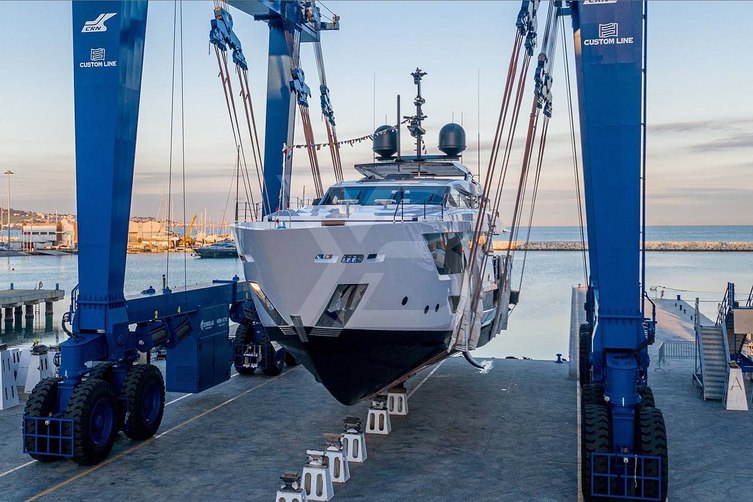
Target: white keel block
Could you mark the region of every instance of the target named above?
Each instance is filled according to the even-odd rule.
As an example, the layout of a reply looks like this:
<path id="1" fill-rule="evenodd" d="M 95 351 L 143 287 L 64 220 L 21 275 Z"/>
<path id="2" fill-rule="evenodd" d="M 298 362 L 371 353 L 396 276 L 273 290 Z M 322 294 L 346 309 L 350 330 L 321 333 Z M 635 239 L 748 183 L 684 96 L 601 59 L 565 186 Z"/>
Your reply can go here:
<path id="1" fill-rule="evenodd" d="M 738 364 L 734 362 L 729 362 L 727 381 L 727 385 L 725 395 L 725 409 L 735 411 L 748 411 L 748 406 L 745 388 L 745 382 L 742 371 Z"/>
<path id="2" fill-rule="evenodd" d="M 275 502 L 307 502 L 306 494 L 301 484 L 301 475 L 298 473 L 285 472 L 280 478 L 282 482 L 281 486 L 276 495 Z"/>
<path id="3" fill-rule="evenodd" d="M 18 351 L 7 350 L 5 345 L 0 345 L 0 410 L 5 410 L 19 405 L 20 403 L 18 395 L 14 359 Z"/>
<path id="4" fill-rule="evenodd" d="M 367 420 L 366 433 L 371 434 L 380 434 L 385 435 L 391 433 L 391 427 L 390 416 L 387 409 L 387 400 L 386 396 L 378 396 L 373 399 L 368 412 Z"/>
<path id="5" fill-rule="evenodd" d="M 28 373 L 29 363 L 31 355 L 30 349 L 22 349 L 19 353 L 19 362 L 18 367 L 16 373 L 16 380 L 19 386 L 23 386 L 25 384 Z"/>
<path id="6" fill-rule="evenodd" d="M 367 457 L 367 452 L 365 439 L 365 435 L 361 428 L 363 423 L 359 417 L 345 417 L 345 426 L 344 431 L 341 437 L 344 451 L 348 462 L 363 463 Z"/>
<path id="7" fill-rule="evenodd" d="M 46 347 L 40 348 L 33 347 L 29 357 L 29 364 L 24 385 L 24 392 L 30 393 L 39 382 L 44 379 L 54 377 L 54 365 L 51 365 L 47 355 L 48 351 Z"/>
<path id="8" fill-rule="evenodd" d="M 348 461 L 343 446 L 342 440 L 340 434 L 325 433 L 324 437 L 326 445 L 325 454 L 327 458 L 331 478 L 333 483 L 344 483 L 348 481 L 350 477 L 349 466 Z"/>
<path id="9" fill-rule="evenodd" d="M 393 388 L 388 391 L 387 398 L 387 407 L 389 415 L 404 416 L 408 414 L 407 389 L 402 385 Z"/>
<path id="10" fill-rule="evenodd" d="M 305 493 L 307 501 L 322 502 L 326 502 L 332 499 L 334 495 L 334 489 L 328 465 L 328 460 L 323 451 L 315 450 L 307 450 L 308 459 L 306 464 L 303 469 L 303 489 Z"/>

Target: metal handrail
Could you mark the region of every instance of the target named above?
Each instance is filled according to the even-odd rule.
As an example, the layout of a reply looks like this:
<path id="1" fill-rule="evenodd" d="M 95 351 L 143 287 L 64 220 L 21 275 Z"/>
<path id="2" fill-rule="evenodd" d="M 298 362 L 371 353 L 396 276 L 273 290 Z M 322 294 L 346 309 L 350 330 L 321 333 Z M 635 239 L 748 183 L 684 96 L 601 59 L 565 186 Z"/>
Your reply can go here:
<path id="1" fill-rule="evenodd" d="M 695 301 L 694 326 L 696 350 L 695 355 L 695 370 L 693 376 L 694 380 L 703 388 L 703 359 L 701 354 L 703 350 L 702 339 L 700 335 L 701 328 L 700 323 L 699 299 L 697 297 Z"/>
<path id="2" fill-rule="evenodd" d="M 746 307 L 753 307 L 753 286 L 751 286 L 751 289 L 748 296 L 746 303 Z"/>

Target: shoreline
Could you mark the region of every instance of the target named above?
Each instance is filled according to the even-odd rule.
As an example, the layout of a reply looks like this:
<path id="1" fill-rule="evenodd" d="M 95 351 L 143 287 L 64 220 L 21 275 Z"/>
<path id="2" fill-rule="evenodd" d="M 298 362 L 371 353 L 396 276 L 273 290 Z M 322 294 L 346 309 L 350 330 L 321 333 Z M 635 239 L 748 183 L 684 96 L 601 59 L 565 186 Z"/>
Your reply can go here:
<path id="1" fill-rule="evenodd" d="M 741 241 L 646 241 L 646 251 L 689 252 L 753 252 L 753 242 Z M 508 242 L 495 241 L 493 245 L 494 251 L 508 251 L 508 246 L 511 250 L 540 251 L 583 251 L 584 248 L 579 241 L 532 241 L 527 244 L 523 241 L 513 241 L 510 247 Z M 588 249 L 587 242 L 584 249 Z"/>

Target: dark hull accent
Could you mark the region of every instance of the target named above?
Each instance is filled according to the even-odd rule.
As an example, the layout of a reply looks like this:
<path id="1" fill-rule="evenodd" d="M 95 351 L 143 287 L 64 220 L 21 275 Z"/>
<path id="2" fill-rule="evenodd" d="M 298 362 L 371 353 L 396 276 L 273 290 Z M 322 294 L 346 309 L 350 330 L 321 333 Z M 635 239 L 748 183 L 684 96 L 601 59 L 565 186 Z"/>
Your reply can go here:
<path id="1" fill-rule="evenodd" d="M 427 361 L 446 352 L 452 335 L 451 331 L 396 331 L 343 329 L 338 336 L 311 336 L 311 328 L 306 328 L 308 341 L 303 343 L 298 336 L 284 335 L 278 328 L 265 328 L 271 339 L 280 343 L 343 405 L 353 405 L 383 389 L 403 376 L 420 368 Z M 491 325 L 483 327 L 479 346 L 488 342 Z"/>
<path id="2" fill-rule="evenodd" d="M 199 257 L 204 258 L 238 258 L 237 250 L 234 248 L 223 249 L 221 248 L 215 248 L 204 247 L 200 248 L 194 248 L 193 250 Z"/>

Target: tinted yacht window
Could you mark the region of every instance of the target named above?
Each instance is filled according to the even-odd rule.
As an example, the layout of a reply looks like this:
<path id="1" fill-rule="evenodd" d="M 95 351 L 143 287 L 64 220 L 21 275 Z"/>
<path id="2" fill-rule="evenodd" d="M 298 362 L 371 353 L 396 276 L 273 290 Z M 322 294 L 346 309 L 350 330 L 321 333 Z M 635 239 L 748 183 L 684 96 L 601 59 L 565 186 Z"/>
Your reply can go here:
<path id="1" fill-rule="evenodd" d="M 441 205 L 445 199 L 448 188 L 444 186 L 359 186 L 357 187 L 333 187 L 328 190 L 320 203 L 322 205 L 353 204 L 367 206 L 390 204 L 396 204 Z"/>
<path id="2" fill-rule="evenodd" d="M 455 232 L 448 232 L 446 233 L 434 233 L 424 234 L 427 245 L 436 265 L 438 272 L 442 275 L 462 273 L 465 269 L 467 259 L 466 255 L 468 248 L 468 240 L 463 233 Z"/>

